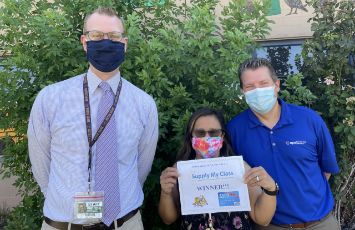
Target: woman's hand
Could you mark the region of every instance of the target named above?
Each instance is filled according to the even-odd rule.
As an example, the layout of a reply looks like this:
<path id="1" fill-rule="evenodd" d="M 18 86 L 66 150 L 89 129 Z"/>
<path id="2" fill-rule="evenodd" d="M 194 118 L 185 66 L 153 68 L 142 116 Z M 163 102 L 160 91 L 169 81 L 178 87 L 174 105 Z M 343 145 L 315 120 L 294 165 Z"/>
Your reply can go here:
<path id="1" fill-rule="evenodd" d="M 177 169 L 173 167 L 167 167 L 166 169 L 162 171 L 160 178 L 161 190 L 162 194 L 171 195 L 172 193 L 172 191 L 177 182 L 177 179 L 179 175 Z"/>
<path id="2" fill-rule="evenodd" d="M 161 189 L 161 193 L 159 203 L 159 214 L 165 224 L 170 224 L 174 222 L 178 219 L 179 215 L 179 213 L 176 201 L 176 196 L 178 192 L 175 186 L 176 186 L 177 182 L 177 179 L 179 175 L 177 169 L 174 167 L 167 167 L 166 169 L 162 171 L 160 178 Z"/>
<path id="3" fill-rule="evenodd" d="M 244 176 L 244 181 L 247 185 L 252 187 L 257 186 L 259 186 L 269 191 L 275 191 L 276 189 L 275 181 L 273 179 L 266 171 L 263 167 L 259 166 L 260 167 L 255 167 L 248 170 L 246 172 Z"/>

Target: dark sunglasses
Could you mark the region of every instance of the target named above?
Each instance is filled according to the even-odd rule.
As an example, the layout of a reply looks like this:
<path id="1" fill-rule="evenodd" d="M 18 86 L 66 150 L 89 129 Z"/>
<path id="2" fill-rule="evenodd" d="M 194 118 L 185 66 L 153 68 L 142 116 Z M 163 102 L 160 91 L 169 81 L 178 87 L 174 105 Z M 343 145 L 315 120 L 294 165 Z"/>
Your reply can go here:
<path id="1" fill-rule="evenodd" d="M 193 131 L 193 135 L 196 137 L 205 137 L 207 133 L 211 137 L 218 137 L 222 135 L 223 134 L 223 130 L 221 129 L 212 129 L 207 131 L 202 129 L 196 129 L 194 130 Z"/>

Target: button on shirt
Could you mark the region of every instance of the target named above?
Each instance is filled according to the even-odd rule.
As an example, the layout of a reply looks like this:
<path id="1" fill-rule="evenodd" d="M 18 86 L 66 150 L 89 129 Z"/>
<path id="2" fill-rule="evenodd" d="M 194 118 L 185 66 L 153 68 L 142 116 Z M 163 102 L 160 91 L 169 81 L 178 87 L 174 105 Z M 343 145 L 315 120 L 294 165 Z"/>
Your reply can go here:
<path id="1" fill-rule="evenodd" d="M 319 115 L 315 112 L 307 108 L 286 103 L 281 100 L 278 101 L 281 106 L 281 115 L 277 124 L 271 129 L 262 124 L 250 109 L 243 112 L 231 120 L 228 125 L 228 130 L 230 135 L 233 148 L 236 153 L 243 156 L 244 160 L 252 167 L 263 166 L 266 170 L 278 183 L 280 187 L 280 191 L 277 197 L 277 209 L 272 221 L 275 224 L 286 224 L 301 223 L 318 220 L 324 217 L 332 210 L 334 203 L 332 194 L 327 180 L 324 175 L 324 172 L 331 173 L 337 173 L 339 170 L 336 160 L 335 152 L 331 136 L 325 124 Z"/>
<path id="2" fill-rule="evenodd" d="M 46 87 L 39 93 L 32 108 L 28 130 L 29 152 L 33 174 L 45 197 L 44 210 L 44 215 L 52 220 L 66 222 L 73 222 L 73 198 L 76 192 L 83 192 L 88 190 L 88 143 L 85 119 L 83 91 L 83 74 Z M 119 178 L 121 202 L 121 211 L 116 218 L 121 217 L 140 206 L 144 197 L 142 189 L 143 184 L 151 168 L 156 148 L 158 133 L 158 120 L 157 109 L 153 98 L 129 82 L 122 78 L 122 88 L 118 103 L 114 114 L 116 121 L 118 136 L 117 140 L 118 150 Z M 102 81 L 89 70 L 87 74 L 88 80 L 93 136 L 100 124 L 96 124 L 98 104 L 103 93 L 98 86 Z M 107 81 L 115 94 L 121 76 L 118 74 Z M 95 162 L 95 144 L 93 150 L 93 162 Z M 96 171 L 93 167 L 93 176 Z"/>

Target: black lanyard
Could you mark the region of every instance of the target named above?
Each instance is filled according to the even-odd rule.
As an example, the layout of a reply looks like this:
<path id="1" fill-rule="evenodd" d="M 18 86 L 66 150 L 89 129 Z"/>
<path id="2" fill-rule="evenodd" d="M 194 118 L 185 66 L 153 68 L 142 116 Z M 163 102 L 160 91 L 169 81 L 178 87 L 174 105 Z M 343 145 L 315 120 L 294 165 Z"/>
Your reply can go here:
<path id="1" fill-rule="evenodd" d="M 89 154 L 88 152 L 89 158 L 88 167 L 89 177 L 88 175 L 89 190 L 90 192 L 91 186 L 91 178 L 92 156 L 92 147 L 98 139 L 101 134 L 113 115 L 118 102 L 122 86 L 122 78 L 120 78 L 120 80 L 113 103 L 100 126 L 97 131 L 93 139 L 92 138 L 92 130 L 91 115 L 90 108 L 89 91 L 88 86 L 87 75 L 84 76 L 83 87 L 84 100 L 85 114 L 86 128 L 87 132 L 89 147 Z"/>

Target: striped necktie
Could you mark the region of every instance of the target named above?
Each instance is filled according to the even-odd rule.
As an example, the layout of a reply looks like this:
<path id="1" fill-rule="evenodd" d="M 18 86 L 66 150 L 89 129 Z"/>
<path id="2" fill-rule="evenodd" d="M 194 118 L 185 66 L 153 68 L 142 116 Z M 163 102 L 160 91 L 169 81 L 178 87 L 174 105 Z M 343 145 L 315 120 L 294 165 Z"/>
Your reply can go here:
<path id="1" fill-rule="evenodd" d="M 120 211 L 119 177 L 117 142 L 117 134 L 115 118 L 114 113 L 96 143 L 95 180 L 95 191 L 104 191 L 104 206 L 102 222 L 108 226 L 116 219 Z M 113 103 L 114 99 L 114 95 L 108 83 L 102 81 L 99 86 L 104 92 L 102 97 L 99 103 L 97 117 L 97 127 L 101 125 Z"/>

